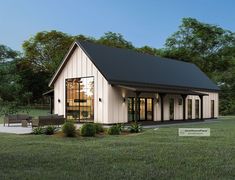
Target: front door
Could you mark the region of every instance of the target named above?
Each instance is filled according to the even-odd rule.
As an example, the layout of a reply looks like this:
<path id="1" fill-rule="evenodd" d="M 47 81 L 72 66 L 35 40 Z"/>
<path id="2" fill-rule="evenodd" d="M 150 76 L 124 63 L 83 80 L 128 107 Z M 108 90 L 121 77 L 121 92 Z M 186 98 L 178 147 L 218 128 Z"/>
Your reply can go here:
<path id="1" fill-rule="evenodd" d="M 170 116 L 170 120 L 174 120 L 174 99 L 172 98 L 170 98 L 169 107 Z"/>

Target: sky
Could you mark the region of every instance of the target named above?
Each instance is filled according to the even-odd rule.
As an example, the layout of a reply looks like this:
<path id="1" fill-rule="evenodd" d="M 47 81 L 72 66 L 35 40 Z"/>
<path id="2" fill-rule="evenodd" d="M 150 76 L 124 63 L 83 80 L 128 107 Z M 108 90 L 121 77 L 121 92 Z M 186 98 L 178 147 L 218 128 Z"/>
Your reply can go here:
<path id="1" fill-rule="evenodd" d="M 139 47 L 146 45 L 158 48 L 162 48 L 167 38 L 179 29 L 177 28 L 181 23 L 182 18 L 187 17 L 191 17 L 203 22 L 221 26 L 221 27 L 235 32 L 235 0 L 0 0 L 0 43 L 8 46 L 16 50 L 21 51 L 23 42 L 27 40 L 38 32 L 43 31 L 58 30 L 73 35 L 81 34 L 98 38 L 106 32 L 110 31 L 120 33 L 128 40 L 132 42 L 134 46 Z"/>

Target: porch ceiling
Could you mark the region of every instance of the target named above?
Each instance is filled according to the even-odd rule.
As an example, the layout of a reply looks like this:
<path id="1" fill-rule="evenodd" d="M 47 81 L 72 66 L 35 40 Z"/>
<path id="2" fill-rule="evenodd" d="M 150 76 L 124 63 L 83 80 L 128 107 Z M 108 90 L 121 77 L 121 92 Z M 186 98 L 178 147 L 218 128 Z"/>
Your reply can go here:
<path id="1" fill-rule="evenodd" d="M 159 88 L 155 87 L 157 88 L 146 87 L 136 86 L 117 85 L 114 85 L 117 87 L 132 91 L 142 93 L 158 93 L 171 94 L 188 95 L 193 95 L 204 96 L 208 96 L 208 94 L 204 93 L 202 93 L 188 89 L 173 89 Z"/>

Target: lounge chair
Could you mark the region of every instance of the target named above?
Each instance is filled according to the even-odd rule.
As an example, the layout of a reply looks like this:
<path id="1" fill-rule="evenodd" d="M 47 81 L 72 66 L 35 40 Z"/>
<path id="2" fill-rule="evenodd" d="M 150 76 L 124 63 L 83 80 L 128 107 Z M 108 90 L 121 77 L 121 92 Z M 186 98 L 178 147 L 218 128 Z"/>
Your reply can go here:
<path id="1" fill-rule="evenodd" d="M 8 123 L 8 126 L 11 124 L 21 123 L 23 119 L 24 120 L 26 120 L 29 124 L 31 121 L 32 117 L 26 114 L 17 114 L 15 115 L 6 115 L 4 119 L 4 127 L 6 123 L 7 125 Z"/>

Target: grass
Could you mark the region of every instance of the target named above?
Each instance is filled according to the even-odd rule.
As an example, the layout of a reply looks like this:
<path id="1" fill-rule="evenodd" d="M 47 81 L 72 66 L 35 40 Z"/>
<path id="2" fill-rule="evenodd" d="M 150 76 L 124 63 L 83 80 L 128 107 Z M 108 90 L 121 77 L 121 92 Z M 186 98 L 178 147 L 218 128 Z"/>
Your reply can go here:
<path id="1" fill-rule="evenodd" d="M 119 136 L 110 136 L 90 138 L 62 138 L 57 136 L 35 135 L 18 135 L 0 134 L 0 179 L 98 179 L 118 179 L 182 179 L 234 179 L 235 175 L 235 117 L 230 117 L 214 123 L 191 125 L 187 124 L 168 127 L 163 127 L 156 130 L 150 129 L 143 132 L 144 133 Z M 178 137 L 178 127 L 204 127 L 211 128 L 211 137 Z"/>
<path id="2" fill-rule="evenodd" d="M 41 115 L 47 115 L 49 112 L 49 110 L 41 109 L 30 109 L 28 114 L 33 117 L 35 118 Z M 20 110 L 18 113 L 17 111 L 18 114 L 22 113 L 23 114 L 27 114 L 26 110 L 24 109 Z M 3 123 L 4 116 L 0 116 L 0 124 Z"/>

